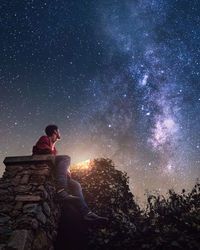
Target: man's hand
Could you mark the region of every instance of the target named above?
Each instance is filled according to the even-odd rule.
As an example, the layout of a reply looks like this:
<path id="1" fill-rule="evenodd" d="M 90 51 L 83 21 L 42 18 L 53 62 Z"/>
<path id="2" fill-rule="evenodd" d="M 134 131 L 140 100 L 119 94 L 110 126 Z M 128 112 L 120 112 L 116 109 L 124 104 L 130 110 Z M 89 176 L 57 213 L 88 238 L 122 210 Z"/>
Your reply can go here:
<path id="1" fill-rule="evenodd" d="M 71 178 L 71 174 L 70 170 L 67 170 L 67 177 L 70 178 Z"/>

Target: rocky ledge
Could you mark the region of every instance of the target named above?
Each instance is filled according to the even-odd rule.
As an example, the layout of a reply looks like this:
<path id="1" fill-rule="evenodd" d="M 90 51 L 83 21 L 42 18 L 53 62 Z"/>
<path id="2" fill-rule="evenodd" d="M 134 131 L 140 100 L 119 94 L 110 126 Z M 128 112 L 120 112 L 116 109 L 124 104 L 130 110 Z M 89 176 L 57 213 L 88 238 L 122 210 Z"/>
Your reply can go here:
<path id="1" fill-rule="evenodd" d="M 14 249 L 23 250 L 28 249 L 32 250 L 45 249 L 53 249 L 53 243 L 55 240 L 57 233 L 57 227 L 60 216 L 60 208 L 54 201 L 54 191 L 55 189 L 53 171 L 54 173 L 54 165 L 55 157 L 50 155 L 43 155 L 41 156 L 31 156 L 9 157 L 5 158 L 4 163 L 6 167 L 3 177 L 0 181 L 0 249 Z"/>

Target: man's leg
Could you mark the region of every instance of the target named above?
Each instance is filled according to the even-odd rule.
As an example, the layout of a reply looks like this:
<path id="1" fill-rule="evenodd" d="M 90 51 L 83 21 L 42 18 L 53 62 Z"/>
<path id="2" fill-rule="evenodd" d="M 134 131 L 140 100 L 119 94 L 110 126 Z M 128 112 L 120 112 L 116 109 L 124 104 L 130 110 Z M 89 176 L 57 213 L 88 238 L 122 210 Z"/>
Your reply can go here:
<path id="1" fill-rule="evenodd" d="M 79 205 L 78 203 L 76 204 L 79 206 L 80 212 L 83 215 L 87 214 L 90 211 L 86 202 L 83 195 L 81 186 L 79 182 L 71 178 L 70 177 L 68 184 L 68 189 L 71 194 L 75 196 L 78 196 L 80 199 Z"/>
<path id="2" fill-rule="evenodd" d="M 57 190 L 66 189 L 67 187 L 67 171 L 70 165 L 70 157 L 68 156 L 56 156 L 56 187 Z"/>
<path id="3" fill-rule="evenodd" d="M 95 214 L 96 213 L 91 212 L 85 200 L 83 195 L 81 186 L 79 182 L 71 178 L 69 181 L 68 186 L 68 190 L 74 195 L 79 197 L 81 202 L 77 203 L 77 205 L 80 210 L 81 215 L 82 215 L 84 220 L 88 222 L 92 222 L 97 221 L 102 222 L 106 222 L 109 220 L 105 217 L 102 217 Z"/>
<path id="4" fill-rule="evenodd" d="M 55 168 L 56 176 L 56 182 L 57 198 L 62 201 L 67 200 L 79 200 L 79 197 L 74 196 L 70 195 L 66 192 L 68 184 L 67 175 L 67 171 L 70 165 L 70 157 L 68 156 L 56 156 L 56 170 Z"/>

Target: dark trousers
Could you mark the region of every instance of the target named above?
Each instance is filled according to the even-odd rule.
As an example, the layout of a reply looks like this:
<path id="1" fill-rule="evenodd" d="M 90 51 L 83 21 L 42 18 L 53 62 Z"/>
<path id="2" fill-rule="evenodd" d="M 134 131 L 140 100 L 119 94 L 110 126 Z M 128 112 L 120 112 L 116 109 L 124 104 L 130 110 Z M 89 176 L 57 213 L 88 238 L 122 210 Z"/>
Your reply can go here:
<path id="1" fill-rule="evenodd" d="M 67 171 L 70 165 L 70 157 L 65 155 L 58 155 L 60 156 L 56 156 L 56 189 L 59 190 L 64 188 L 65 190 L 73 195 L 77 196 L 80 198 L 80 202 L 76 202 L 75 206 L 79 209 L 81 214 L 85 214 L 90 211 L 89 210 L 89 209 L 83 195 L 81 186 L 79 182 L 71 178 L 68 178 L 67 175 Z"/>

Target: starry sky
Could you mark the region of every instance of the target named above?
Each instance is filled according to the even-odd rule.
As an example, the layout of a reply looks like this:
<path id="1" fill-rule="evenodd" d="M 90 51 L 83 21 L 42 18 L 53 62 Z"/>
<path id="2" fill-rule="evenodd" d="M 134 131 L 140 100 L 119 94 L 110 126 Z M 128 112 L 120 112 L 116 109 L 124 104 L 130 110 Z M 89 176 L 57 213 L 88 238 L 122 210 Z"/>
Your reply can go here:
<path id="1" fill-rule="evenodd" d="M 58 124 L 63 139 L 55 145 L 60 154 L 70 154 L 73 164 L 91 158 L 111 158 L 119 169 L 127 172 L 130 178 L 130 186 L 137 199 L 143 199 L 144 194 L 150 191 L 164 193 L 169 187 L 179 191 L 183 188 L 190 188 L 200 176 L 200 77 L 200 4 L 198 0 L 113 0 L 73 1 L 63 0 L 41 1 L 37 0 L 15 1 L 0 0 L 0 125 L 0 144 L 1 176 L 4 170 L 3 160 L 7 156 L 30 155 L 32 147 L 43 133 L 47 124 Z"/>

